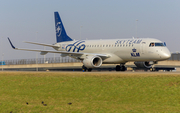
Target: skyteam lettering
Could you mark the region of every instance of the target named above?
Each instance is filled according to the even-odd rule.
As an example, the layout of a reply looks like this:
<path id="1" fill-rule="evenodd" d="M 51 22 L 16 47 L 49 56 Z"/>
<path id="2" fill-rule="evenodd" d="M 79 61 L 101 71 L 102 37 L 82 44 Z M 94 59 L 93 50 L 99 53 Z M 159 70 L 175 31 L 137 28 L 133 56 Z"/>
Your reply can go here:
<path id="1" fill-rule="evenodd" d="M 118 40 L 114 43 L 117 44 L 140 44 L 142 40 L 142 39 L 135 40 L 133 39 L 131 40 Z"/>
<path id="2" fill-rule="evenodd" d="M 77 52 L 82 51 L 85 49 L 85 44 L 81 44 L 86 41 L 76 41 L 75 43 L 67 45 L 66 47 L 66 51 L 68 51 L 68 52 L 72 50 L 74 53 L 77 49 Z"/>

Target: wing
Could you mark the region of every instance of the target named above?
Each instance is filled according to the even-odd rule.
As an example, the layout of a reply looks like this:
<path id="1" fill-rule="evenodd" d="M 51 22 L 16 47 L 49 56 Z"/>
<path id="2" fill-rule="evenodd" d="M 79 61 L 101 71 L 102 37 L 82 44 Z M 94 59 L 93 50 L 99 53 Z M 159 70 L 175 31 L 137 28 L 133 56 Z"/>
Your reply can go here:
<path id="1" fill-rule="evenodd" d="M 58 48 L 59 46 L 49 44 L 45 44 L 32 42 L 26 42 L 24 43 L 28 43 L 32 44 L 45 46 Z"/>
<path id="2" fill-rule="evenodd" d="M 111 57 L 108 55 L 104 54 L 90 53 L 75 52 L 60 51 L 46 50 L 42 50 L 30 49 L 26 49 L 16 48 L 12 43 L 10 39 L 8 38 L 10 44 L 13 49 L 18 50 L 31 51 L 40 52 L 43 54 L 41 55 L 48 53 L 54 53 L 65 54 L 78 55 L 78 56 L 81 55 L 94 55 L 106 58 Z M 30 43 L 39 45 L 43 45 L 46 46 L 44 45 L 48 46 L 47 45 L 51 47 L 57 47 L 59 46 L 55 46 L 51 45 L 53 46 L 47 44 L 43 44 L 30 42 Z"/>

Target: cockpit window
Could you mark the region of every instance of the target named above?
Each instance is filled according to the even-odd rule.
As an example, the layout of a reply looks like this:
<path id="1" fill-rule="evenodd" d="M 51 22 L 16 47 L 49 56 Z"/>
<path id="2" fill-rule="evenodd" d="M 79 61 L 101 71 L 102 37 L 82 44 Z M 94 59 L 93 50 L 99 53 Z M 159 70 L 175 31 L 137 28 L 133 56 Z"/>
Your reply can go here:
<path id="1" fill-rule="evenodd" d="M 165 44 L 161 43 L 157 43 L 151 42 L 153 43 L 150 43 L 149 47 L 155 47 L 153 46 L 160 47 L 167 46 Z"/>
<path id="2" fill-rule="evenodd" d="M 164 41 L 164 46 L 166 46 L 166 43 Z"/>
<path id="3" fill-rule="evenodd" d="M 149 47 L 154 47 L 154 43 L 150 43 Z"/>
<path id="4" fill-rule="evenodd" d="M 162 43 L 155 43 L 155 46 L 166 46 Z"/>

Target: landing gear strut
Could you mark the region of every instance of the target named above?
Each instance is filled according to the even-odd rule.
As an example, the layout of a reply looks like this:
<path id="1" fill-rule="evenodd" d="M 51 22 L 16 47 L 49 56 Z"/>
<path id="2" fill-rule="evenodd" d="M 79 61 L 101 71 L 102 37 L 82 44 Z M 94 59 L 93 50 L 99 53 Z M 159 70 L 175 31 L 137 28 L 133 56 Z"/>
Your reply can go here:
<path id="1" fill-rule="evenodd" d="M 83 64 L 82 69 L 84 71 L 88 70 L 87 69 Z"/>
<path id="2" fill-rule="evenodd" d="M 116 71 L 125 71 L 126 70 L 126 66 L 125 68 L 124 64 L 121 64 L 116 66 Z"/>

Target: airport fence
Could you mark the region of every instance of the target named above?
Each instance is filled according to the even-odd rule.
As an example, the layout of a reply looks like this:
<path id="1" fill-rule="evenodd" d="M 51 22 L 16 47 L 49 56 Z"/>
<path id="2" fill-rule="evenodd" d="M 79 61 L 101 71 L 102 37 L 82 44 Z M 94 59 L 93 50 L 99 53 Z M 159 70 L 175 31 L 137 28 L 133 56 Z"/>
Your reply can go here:
<path id="1" fill-rule="evenodd" d="M 78 60 L 72 58 L 68 56 L 66 57 L 58 57 L 44 58 L 46 59 L 42 58 L 39 58 L 35 59 L 37 58 L 29 59 L 22 59 L 8 60 L 4 60 L 6 66 L 7 65 L 16 65 L 31 64 L 36 64 L 37 61 L 37 64 L 53 63 L 65 63 L 76 62 L 80 62 L 82 61 Z M 173 60 L 173 61 L 175 60 L 180 61 L 180 53 L 172 53 L 171 56 L 172 57 L 168 60 Z"/>
<path id="2" fill-rule="evenodd" d="M 39 58 L 35 59 L 37 58 L 29 59 L 22 59 L 8 60 L 4 60 L 6 66 L 7 65 L 16 65 L 31 64 L 37 64 L 35 63 L 40 64 L 55 63 L 63 63 L 76 62 L 80 62 L 80 60 L 77 60 L 67 56 L 68 57 L 58 57 L 44 58 L 46 59 L 42 58 Z"/>

